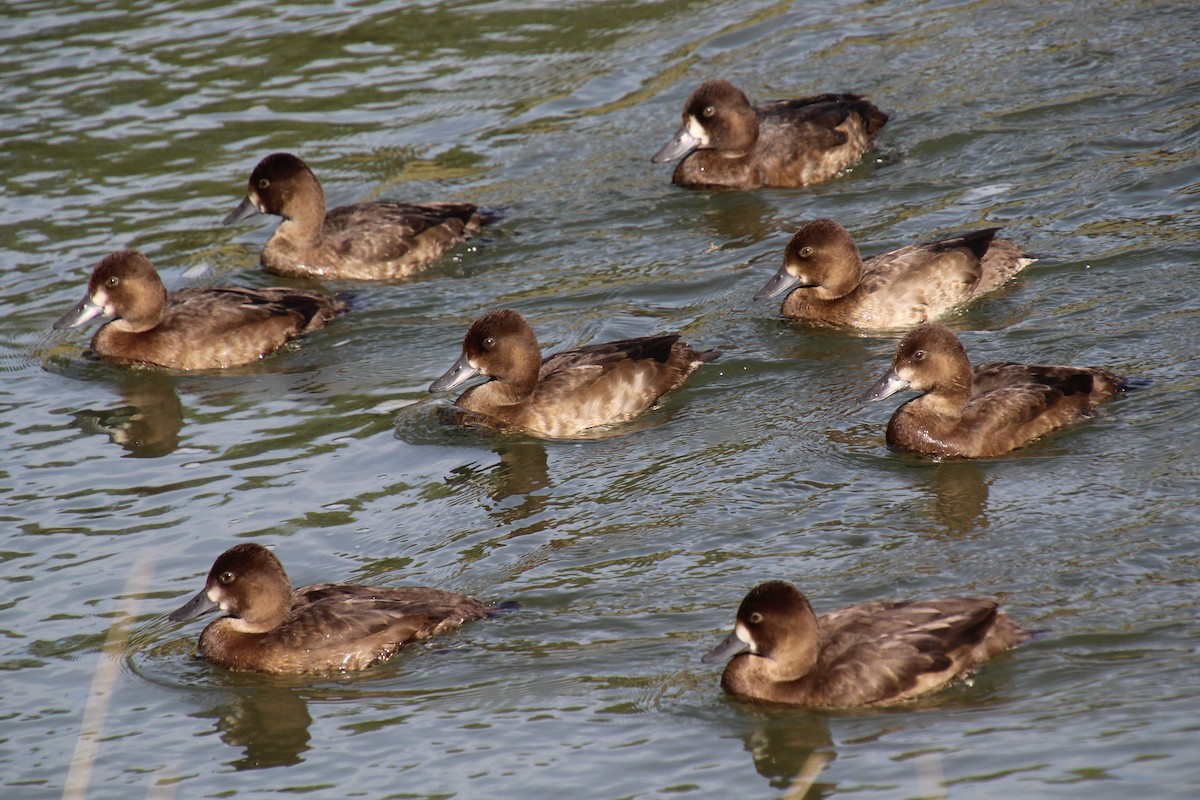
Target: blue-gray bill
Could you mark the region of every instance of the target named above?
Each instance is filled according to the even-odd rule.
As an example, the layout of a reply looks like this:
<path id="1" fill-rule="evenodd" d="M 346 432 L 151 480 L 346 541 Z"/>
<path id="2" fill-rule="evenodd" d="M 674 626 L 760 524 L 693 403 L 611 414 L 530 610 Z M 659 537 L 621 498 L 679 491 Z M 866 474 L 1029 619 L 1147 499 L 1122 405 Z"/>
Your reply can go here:
<path id="1" fill-rule="evenodd" d="M 703 663 L 721 663 L 749 649 L 750 645 L 738 637 L 737 632 L 733 631 L 719 645 L 702 658 Z"/>
<path id="2" fill-rule="evenodd" d="M 878 382 L 858 396 L 858 402 L 865 403 L 878 401 L 886 398 L 909 387 L 909 382 L 902 379 L 896 374 L 894 369 L 890 369 Z"/>
<path id="3" fill-rule="evenodd" d="M 203 589 L 184 605 L 169 614 L 169 620 L 177 622 L 198 617 L 217 609 L 219 607 L 207 596 L 207 589 Z"/>
<path id="4" fill-rule="evenodd" d="M 236 223 L 254 216 L 261 213 L 249 196 L 246 196 L 239 205 L 222 220 L 222 224 L 227 225 Z"/>
<path id="5" fill-rule="evenodd" d="M 753 296 L 755 301 L 771 298 L 787 292 L 794 288 L 799 288 L 799 278 L 791 275 L 784 266 Z"/>
<path id="6" fill-rule="evenodd" d="M 88 295 L 82 300 L 70 311 L 65 314 L 53 324 L 53 329 L 58 330 L 77 327 L 89 321 L 95 317 L 103 314 L 103 307 L 96 304 Z"/>
<path id="7" fill-rule="evenodd" d="M 437 392 L 448 391 L 460 385 L 478 374 L 479 370 L 468 363 L 468 358 L 465 351 L 446 373 L 429 386 L 429 392 Z"/>
<path id="8" fill-rule="evenodd" d="M 679 129 L 674 138 L 654 155 L 651 159 L 652 163 L 665 163 L 687 155 L 695 149 L 700 143 L 688 130 L 686 124 Z"/>

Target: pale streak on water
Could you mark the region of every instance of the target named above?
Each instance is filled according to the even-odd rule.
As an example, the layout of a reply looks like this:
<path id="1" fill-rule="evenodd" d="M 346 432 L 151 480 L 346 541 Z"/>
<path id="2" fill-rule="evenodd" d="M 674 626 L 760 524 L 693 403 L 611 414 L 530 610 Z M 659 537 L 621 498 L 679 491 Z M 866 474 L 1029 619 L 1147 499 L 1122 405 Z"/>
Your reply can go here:
<path id="1" fill-rule="evenodd" d="M 1190 3 L 869 2 L 829 3 L 68 3 L 12 2 L 0 10 L 0 269 L 4 537 L 0 615 L 0 794 L 9 799 L 59 796 L 107 633 L 131 600 L 120 593 L 141 553 L 157 557 L 102 726 L 88 797 L 253 797 L 268 793 L 377 797 L 778 797 L 824 762 L 809 797 L 1196 797 L 1197 768 L 1197 329 L 1200 16 Z M 1076 429 L 994 462 L 930 465 L 886 451 L 881 438 L 890 407 L 857 408 L 852 399 L 884 370 L 894 339 L 796 330 L 751 300 L 798 224 L 817 215 L 838 218 L 870 253 L 926 237 L 992 224 L 1046 257 L 1012 285 L 952 321 L 974 357 L 1106 365 L 1153 381 Z M 335 203 L 380 196 L 471 200 L 508 209 L 508 222 L 416 281 L 352 289 L 358 310 L 290 352 L 226 375 L 179 377 L 128 372 L 83 358 L 84 333 L 50 334 L 49 324 L 78 300 L 90 265 L 121 246 L 144 249 L 174 287 L 197 280 L 272 284 L 254 265 L 269 225 L 221 228 L 256 160 L 273 150 L 294 150 L 313 165 Z M 763 578 L 795 579 L 822 609 L 873 598 L 972 593 L 1000 596 L 1019 620 L 1048 632 L 959 687 L 899 711 L 829 715 L 730 703 L 699 656 L 724 635 L 743 592 Z M 225 674 L 192 658 L 199 625 L 173 626 L 163 616 L 196 589 L 215 554 L 245 538 L 275 545 L 294 579 L 416 582 L 522 602 L 524 610 L 416 648 L 368 675 L 310 683 Z M 453 361 L 469 320 L 497 304 L 521 309 L 549 348 L 672 329 L 727 354 L 645 419 L 613 439 L 555 444 L 448 428 L 423 388 Z M 674 131 L 683 99 L 702 78 L 728 76 L 757 99 L 856 89 L 894 112 L 876 162 L 814 190 L 708 194 L 675 190 L 648 158 Z"/>

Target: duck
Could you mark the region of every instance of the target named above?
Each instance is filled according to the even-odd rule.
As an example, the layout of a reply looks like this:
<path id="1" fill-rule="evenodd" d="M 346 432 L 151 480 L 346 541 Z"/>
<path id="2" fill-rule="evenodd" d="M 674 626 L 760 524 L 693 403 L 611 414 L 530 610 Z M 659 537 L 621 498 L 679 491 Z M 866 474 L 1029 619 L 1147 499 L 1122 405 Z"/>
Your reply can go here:
<path id="1" fill-rule="evenodd" d="M 665 334 L 597 344 L 559 352 L 543 359 L 532 327 L 518 311 L 498 308 L 484 314 L 472 323 L 465 336 L 460 357 L 443 376 L 429 385 L 430 392 L 450 391 L 481 373 L 491 380 L 467 390 L 455 401 L 457 406 L 503 428 L 512 428 L 546 438 L 571 437 L 596 427 L 630 420 L 647 410 L 663 395 L 681 385 L 700 364 L 716 359 L 721 353 L 716 350 L 697 351 L 680 340 L 679 334 Z"/>
<path id="2" fill-rule="evenodd" d="M 871 257 L 864 262 L 852 235 L 833 219 L 823 218 L 808 222 L 795 233 L 785 249 L 782 267 L 754 296 L 755 301 L 786 294 L 780 313 L 793 320 L 813 326 L 832 326 L 874 330 L 906 328 L 934 320 L 999 287 L 1037 260 L 1010 241 L 995 237 L 1000 228 L 988 228 L 937 241 L 911 245 Z"/>
<path id="3" fill-rule="evenodd" d="M 817 616 L 806 596 L 790 582 L 774 580 L 758 584 L 745 596 L 737 612 L 734 632 L 701 660 L 709 664 L 727 661 L 720 684 L 729 695 L 762 702 L 821 708 L 857 708 L 898 704 L 941 688 L 974 671 L 997 654 L 1031 638 L 990 598 L 953 597 L 907 602 L 877 601 L 854 605 Z"/>
<path id="4" fill-rule="evenodd" d="M 673 172 L 672 183 L 684 187 L 723 187 L 743 190 L 770 187 L 796 188 L 827 181 L 858 162 L 889 116 L 857 93 L 828 93 L 797 99 L 774 101 L 753 108 L 745 94 L 727 79 L 706 80 L 689 96 L 682 114 L 682 125 L 672 139 L 651 158 L 653 164 L 682 159 Z"/>
<path id="5" fill-rule="evenodd" d="M 406 644 L 449 632 L 468 622 L 494 616 L 500 609 L 463 594 L 424 587 L 382 587 L 354 584 L 321 583 L 294 589 L 280 561 L 272 551 L 258 543 L 241 543 L 226 550 L 214 561 L 202 590 L 168 616 L 173 623 L 189 620 L 219 609 L 223 615 L 206 626 L 199 638 L 199 653 L 210 662 L 228 670 L 280 674 L 301 674 L 364 670 L 390 659 Z"/>
<path id="6" fill-rule="evenodd" d="M 260 263 L 268 271 L 282 276 L 324 279 L 375 280 L 405 278 L 429 266 L 444 253 L 499 217 L 470 203 L 441 202 L 420 204 L 386 200 L 342 206 L 327 211 L 323 187 L 307 164 L 296 155 L 279 152 L 263 157 L 249 177 L 246 198 L 222 220 L 228 226 L 262 213 L 284 218 L 261 252 Z"/>
<path id="7" fill-rule="evenodd" d="M 329 320 L 349 309 L 346 301 L 317 292 L 283 288 L 260 289 L 232 286 L 181 289 L 168 293 L 152 262 L 137 250 L 122 250 L 107 255 L 93 269 L 84 299 L 52 325 L 55 330 L 78 327 L 98 316 L 113 318 L 98 330 L 91 341 L 91 349 L 110 362 L 187 371 L 225 368 L 251 363 L 275 351 L 290 340 L 324 327 Z"/>
<path id="8" fill-rule="evenodd" d="M 915 327 L 900 340 L 890 370 L 874 385 L 859 397 L 860 402 L 877 402 L 905 389 L 922 393 L 900 406 L 890 419 L 886 437 L 888 446 L 937 459 L 969 459 L 994 457 L 1017 449 L 1091 414 L 1096 407 L 1130 387 L 1126 379 L 1106 369 L 999 362 L 983 364 L 973 369 L 959 338 L 942 324 L 931 323 Z"/>

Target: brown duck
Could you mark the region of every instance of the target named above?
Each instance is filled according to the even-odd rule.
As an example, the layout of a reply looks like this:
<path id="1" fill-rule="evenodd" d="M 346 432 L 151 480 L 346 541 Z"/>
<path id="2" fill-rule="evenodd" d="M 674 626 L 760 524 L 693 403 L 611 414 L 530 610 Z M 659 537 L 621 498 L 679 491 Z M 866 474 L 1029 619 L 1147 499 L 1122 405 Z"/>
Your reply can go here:
<path id="1" fill-rule="evenodd" d="M 52 326 L 56 329 L 77 327 L 98 316 L 114 318 L 95 333 L 90 346 L 99 356 L 121 363 L 158 366 L 181 370 L 217 369 L 250 363 L 272 352 L 291 339 L 323 327 L 326 322 L 349 308 L 344 301 L 318 292 L 279 288 L 256 289 L 239 287 L 188 288 L 168 293 L 152 263 L 139 251 L 125 250 L 108 255 L 93 270 L 84 299 Z"/>
<path id="2" fill-rule="evenodd" d="M 940 688 L 978 668 L 995 655 L 1030 638 L 992 600 L 973 598 L 945 598 L 911 602 L 873 602 L 846 607 L 817 617 L 806 597 L 790 583 L 774 580 L 754 587 L 740 604 L 733 633 L 702 660 L 715 664 L 730 658 L 720 684 L 728 694 L 760 701 L 803 706 L 838 708 L 877 706 L 897 703 Z"/>
<path id="3" fill-rule="evenodd" d="M 1010 362 L 987 363 L 973 369 L 959 339 L 947 328 L 936 323 L 916 327 L 900 341 L 890 370 L 858 399 L 862 402 L 879 401 L 899 391 L 911 390 L 923 393 L 899 407 L 888 424 L 886 440 L 893 447 L 937 458 L 986 458 L 1009 452 L 1090 414 L 1093 409 L 1127 387 L 1124 378 L 1102 368 L 1030 365 Z"/>
<path id="4" fill-rule="evenodd" d="M 249 177 L 246 199 L 222 221 L 229 225 L 263 212 L 284 218 L 261 253 L 261 265 L 269 271 L 284 276 L 359 280 L 392 279 L 408 276 L 430 265 L 444 253 L 495 219 L 469 203 L 436 203 L 418 204 L 386 200 L 337 207 L 327 212 L 325 195 L 320 183 L 304 161 L 288 153 L 274 153 L 262 159 Z"/>
<path id="5" fill-rule="evenodd" d="M 408 587 L 380 587 L 346 584 L 317 584 L 293 590 L 279 558 L 260 544 L 246 543 L 229 548 L 214 561 L 204 588 L 186 604 L 169 615 L 174 622 L 189 619 L 217 609 L 225 615 L 206 626 L 199 639 L 199 651 L 208 661 L 230 670 L 286 674 L 363 670 L 393 657 L 402 645 L 434 636 L 495 613 L 497 609 L 465 595 L 430 588 Z"/>
<path id="6" fill-rule="evenodd" d="M 681 385 L 700 364 L 719 357 L 718 350 L 696 352 L 674 333 L 586 346 L 557 353 L 543 359 L 534 332 L 526 320 L 515 310 L 501 309 L 486 313 L 471 325 L 464 339 L 461 356 L 449 370 L 429 387 L 431 392 L 447 391 L 482 373 L 492 380 L 467 390 L 456 401 L 456 405 L 504 426 L 547 437 L 570 437 L 591 428 L 632 419 L 647 410 L 658 398 Z"/>
<path id="7" fill-rule="evenodd" d="M 764 187 L 801 187 L 829 180 L 861 159 L 874 137 L 887 121 L 889 116 L 857 94 L 824 94 L 799 99 L 774 101 L 753 108 L 743 92 L 727 80 L 709 80 L 700 85 L 687 100 L 682 115 L 682 124 L 674 138 L 651 159 L 656 164 L 683 158 L 674 171 L 672 182 L 680 186 L 749 189 Z"/>
<path id="8" fill-rule="evenodd" d="M 939 241 L 911 245 L 863 260 L 854 239 L 842 226 L 830 219 L 818 219 L 805 224 L 786 246 L 783 266 L 754 297 L 756 301 L 787 293 L 781 308 L 783 315 L 807 324 L 852 327 L 866 329 L 908 328 L 937 318 L 999 287 L 1035 260 L 1010 241 L 995 237 L 999 228 L 984 229 Z"/>

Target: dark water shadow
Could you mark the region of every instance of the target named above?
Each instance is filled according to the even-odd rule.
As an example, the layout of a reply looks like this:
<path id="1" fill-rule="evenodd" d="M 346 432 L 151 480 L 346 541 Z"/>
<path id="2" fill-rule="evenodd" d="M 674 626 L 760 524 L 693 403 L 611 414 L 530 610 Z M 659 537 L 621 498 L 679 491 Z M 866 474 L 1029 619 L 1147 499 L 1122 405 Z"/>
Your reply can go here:
<path id="1" fill-rule="evenodd" d="M 823 798 L 831 795 L 836 788 L 836 784 L 820 782 L 816 779 L 827 764 L 837 757 L 827 718 L 815 716 L 762 714 L 755 717 L 756 725 L 741 734 L 744 750 L 751 755 L 755 769 L 774 788 L 784 791 L 787 798 Z M 806 792 L 800 793 L 803 786 L 809 787 Z"/>
<path id="2" fill-rule="evenodd" d="M 958 538 L 985 530 L 989 523 L 987 513 L 990 481 L 984 466 L 968 460 L 927 464 L 928 468 L 911 470 L 915 487 L 929 496 L 922 508 L 922 513 L 949 537 Z"/>
<path id="3" fill-rule="evenodd" d="M 215 730 L 225 744 L 241 749 L 243 756 L 227 763 L 236 770 L 241 771 L 294 765 L 304 761 L 303 753 L 309 749 L 311 717 L 307 703 L 293 688 L 261 686 L 232 689 L 220 695 L 221 701 L 213 708 L 192 714 L 194 718 L 215 720 Z"/>
<path id="4" fill-rule="evenodd" d="M 129 374 L 120 376 L 117 391 L 122 401 L 120 405 L 69 412 L 76 427 L 85 433 L 107 435 L 112 442 L 126 451 L 126 457 L 141 458 L 155 458 L 170 454 L 178 448 L 183 424 L 183 408 L 177 393 L 175 380 L 167 376 L 152 374 Z"/>

